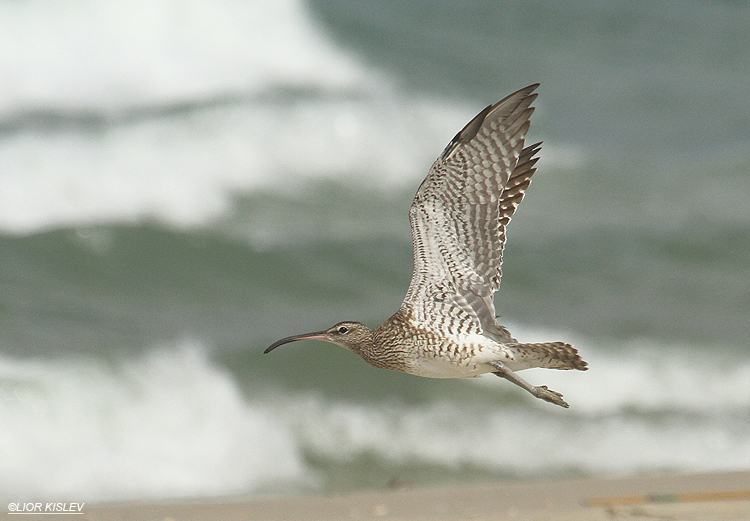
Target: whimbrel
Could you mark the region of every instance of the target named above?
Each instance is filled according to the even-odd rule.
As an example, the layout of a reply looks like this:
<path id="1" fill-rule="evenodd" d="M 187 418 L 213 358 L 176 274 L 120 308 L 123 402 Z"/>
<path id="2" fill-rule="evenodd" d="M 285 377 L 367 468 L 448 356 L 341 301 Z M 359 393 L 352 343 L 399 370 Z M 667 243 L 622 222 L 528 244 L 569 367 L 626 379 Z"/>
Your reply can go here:
<path id="1" fill-rule="evenodd" d="M 587 364 L 570 344 L 562 342 L 520 343 L 496 319 L 493 297 L 500 284 L 502 256 L 507 226 L 534 174 L 540 143 L 525 147 L 525 136 L 528 130 L 538 83 L 518 91 L 481 111 L 452 140 L 437 159 L 416 193 L 409 214 L 413 237 L 414 271 L 406 296 L 398 311 L 374 331 L 359 322 L 341 321 L 327 330 L 282 338 L 267 348 L 265 354 L 283 344 L 303 340 L 325 340 L 352 351 L 374 366 L 432 378 L 465 378 L 492 372 L 521 387 L 536 397 L 563 407 L 568 407 L 561 394 L 542 386 L 532 386 L 514 372 L 533 367 L 586 370 Z"/>

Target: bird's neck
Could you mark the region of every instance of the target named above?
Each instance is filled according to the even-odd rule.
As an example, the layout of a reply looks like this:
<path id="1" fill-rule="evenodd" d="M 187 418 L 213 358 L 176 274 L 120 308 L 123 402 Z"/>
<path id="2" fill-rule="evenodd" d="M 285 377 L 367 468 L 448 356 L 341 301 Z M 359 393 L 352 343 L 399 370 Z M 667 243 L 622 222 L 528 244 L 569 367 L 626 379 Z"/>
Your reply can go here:
<path id="1" fill-rule="evenodd" d="M 374 350 L 375 348 L 374 331 L 368 330 L 366 335 L 355 343 L 347 344 L 342 344 L 342 346 L 348 349 L 366 359 Z"/>
<path id="2" fill-rule="evenodd" d="M 405 337 L 407 330 L 406 315 L 403 308 L 398 311 L 384 323 L 372 331 L 372 341 L 362 353 L 359 353 L 366 361 L 375 366 L 381 368 L 403 370 L 402 366 L 405 361 L 404 353 Z"/>

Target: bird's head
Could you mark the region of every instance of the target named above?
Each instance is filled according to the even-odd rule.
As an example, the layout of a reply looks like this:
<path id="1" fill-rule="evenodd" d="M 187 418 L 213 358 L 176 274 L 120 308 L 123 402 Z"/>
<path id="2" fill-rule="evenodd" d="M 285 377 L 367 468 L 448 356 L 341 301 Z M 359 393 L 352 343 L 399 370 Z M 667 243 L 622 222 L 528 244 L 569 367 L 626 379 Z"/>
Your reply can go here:
<path id="1" fill-rule="evenodd" d="M 345 321 L 338 323 L 327 330 L 292 336 L 281 339 L 275 342 L 266 349 L 263 354 L 268 353 L 279 346 L 288 343 L 303 340 L 321 340 L 333 343 L 359 354 L 371 346 L 373 339 L 371 330 L 361 323 L 352 321 Z"/>

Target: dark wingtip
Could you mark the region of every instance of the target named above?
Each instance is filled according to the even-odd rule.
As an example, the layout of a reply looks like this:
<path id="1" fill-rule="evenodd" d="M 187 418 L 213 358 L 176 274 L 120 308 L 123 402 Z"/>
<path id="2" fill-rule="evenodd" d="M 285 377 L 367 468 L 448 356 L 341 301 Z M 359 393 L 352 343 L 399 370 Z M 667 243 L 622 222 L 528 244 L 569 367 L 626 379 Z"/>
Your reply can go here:
<path id="1" fill-rule="evenodd" d="M 529 104 L 538 96 L 532 92 L 541 84 L 535 83 L 514 92 L 498 102 L 487 106 L 459 131 L 444 149 L 440 157 L 445 160 L 459 145 L 469 143 L 477 134 L 487 116 L 496 108 L 511 98 L 524 93 L 530 99 Z"/>
<path id="2" fill-rule="evenodd" d="M 458 145 L 470 142 L 477 134 L 484 120 L 494 107 L 494 105 L 488 105 L 468 123 L 465 126 L 462 130 L 458 132 L 446 147 L 441 155 L 444 160 Z"/>

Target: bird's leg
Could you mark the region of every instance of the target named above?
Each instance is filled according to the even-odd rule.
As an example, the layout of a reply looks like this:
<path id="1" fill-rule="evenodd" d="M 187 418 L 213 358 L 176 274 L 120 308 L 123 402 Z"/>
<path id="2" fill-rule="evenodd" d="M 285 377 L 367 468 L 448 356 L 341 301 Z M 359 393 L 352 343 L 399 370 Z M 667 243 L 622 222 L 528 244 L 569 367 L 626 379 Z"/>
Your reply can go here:
<path id="1" fill-rule="evenodd" d="M 536 397 L 568 409 L 569 405 L 563 399 L 561 394 L 551 390 L 544 386 L 533 386 L 521 378 L 501 361 L 489 362 L 498 371 L 493 371 L 493 374 L 506 379 L 526 390 Z"/>

